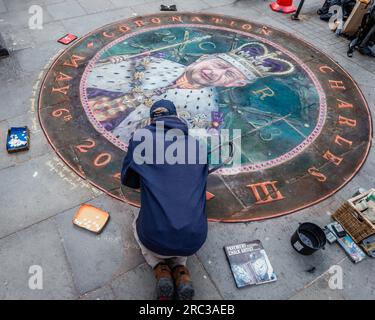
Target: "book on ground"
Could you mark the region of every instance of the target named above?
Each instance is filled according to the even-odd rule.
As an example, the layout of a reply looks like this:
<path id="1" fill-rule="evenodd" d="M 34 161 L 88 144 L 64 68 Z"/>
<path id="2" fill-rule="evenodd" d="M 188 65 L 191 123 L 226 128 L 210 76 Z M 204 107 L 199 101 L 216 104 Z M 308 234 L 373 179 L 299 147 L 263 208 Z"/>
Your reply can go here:
<path id="1" fill-rule="evenodd" d="M 239 244 L 226 246 L 224 248 L 236 285 L 239 288 L 252 285 L 257 285 L 275 281 L 277 280 L 276 275 L 260 240 L 256 240 Z"/>

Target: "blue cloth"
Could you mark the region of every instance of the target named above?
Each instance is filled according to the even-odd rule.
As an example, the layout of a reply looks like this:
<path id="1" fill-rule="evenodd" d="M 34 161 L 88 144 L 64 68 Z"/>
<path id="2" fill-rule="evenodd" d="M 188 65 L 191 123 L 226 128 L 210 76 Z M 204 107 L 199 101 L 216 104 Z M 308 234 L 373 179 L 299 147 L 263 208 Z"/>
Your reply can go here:
<path id="1" fill-rule="evenodd" d="M 133 188 L 141 187 L 141 208 L 136 224 L 137 232 L 140 240 L 145 247 L 159 255 L 172 256 L 188 256 L 197 252 L 206 240 L 207 232 L 206 201 L 205 197 L 208 168 L 207 161 L 203 164 L 199 164 L 198 158 L 203 156 L 198 141 L 188 135 L 187 125 L 175 116 L 166 116 L 158 119 L 158 123 L 164 122 L 164 133 L 170 129 L 180 129 L 183 133 L 176 142 L 162 140 L 157 147 L 164 147 L 164 151 L 173 143 L 183 143 L 185 147 L 185 164 L 155 164 L 156 152 L 151 155 L 153 163 L 139 165 L 134 161 L 133 154 L 137 154 L 134 149 L 142 142 L 133 141 L 134 137 L 130 140 L 127 154 L 124 160 L 121 177 L 122 183 Z M 154 151 L 157 143 L 156 134 L 156 123 L 154 122 L 146 127 L 152 134 Z M 188 148 L 189 140 L 193 147 L 195 164 L 188 164 L 189 154 Z"/>

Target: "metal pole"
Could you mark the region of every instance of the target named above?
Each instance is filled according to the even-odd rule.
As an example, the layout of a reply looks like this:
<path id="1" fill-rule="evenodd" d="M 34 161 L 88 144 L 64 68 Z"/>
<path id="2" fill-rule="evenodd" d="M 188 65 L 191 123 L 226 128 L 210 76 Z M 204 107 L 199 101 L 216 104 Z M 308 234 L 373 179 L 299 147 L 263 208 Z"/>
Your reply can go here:
<path id="1" fill-rule="evenodd" d="M 300 20 L 299 17 L 300 12 L 304 4 L 305 0 L 301 0 L 298 7 L 296 12 L 295 13 L 291 15 L 291 19 L 294 20 Z"/>

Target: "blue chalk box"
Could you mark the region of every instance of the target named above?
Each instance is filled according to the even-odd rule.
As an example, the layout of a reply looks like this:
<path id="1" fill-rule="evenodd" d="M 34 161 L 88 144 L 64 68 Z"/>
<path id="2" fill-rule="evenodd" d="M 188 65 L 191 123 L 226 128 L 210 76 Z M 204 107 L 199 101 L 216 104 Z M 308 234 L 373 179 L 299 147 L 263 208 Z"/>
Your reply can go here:
<path id="1" fill-rule="evenodd" d="M 20 151 L 29 150 L 30 142 L 30 132 L 27 126 L 23 127 L 13 127 L 8 130 L 7 143 L 7 145 L 6 145 L 8 153 L 12 153 Z"/>

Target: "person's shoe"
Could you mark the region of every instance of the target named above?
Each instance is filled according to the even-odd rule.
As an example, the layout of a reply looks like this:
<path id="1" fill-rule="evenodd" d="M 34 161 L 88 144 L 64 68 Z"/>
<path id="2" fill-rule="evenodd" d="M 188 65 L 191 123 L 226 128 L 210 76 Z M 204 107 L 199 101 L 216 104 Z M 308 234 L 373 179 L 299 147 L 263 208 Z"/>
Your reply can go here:
<path id="1" fill-rule="evenodd" d="M 173 277 L 175 282 L 177 299 L 180 300 L 192 300 L 192 299 L 194 295 L 194 290 L 189 271 L 185 266 L 179 265 L 180 266 L 176 266 L 173 270 Z"/>
<path id="2" fill-rule="evenodd" d="M 157 281 L 156 290 L 157 296 L 157 300 L 172 300 L 174 296 L 174 286 L 172 278 L 172 274 L 170 268 L 164 263 L 159 263 L 154 269 L 154 273 Z"/>

